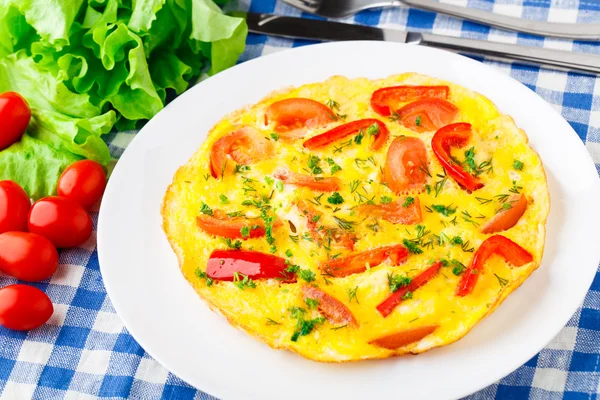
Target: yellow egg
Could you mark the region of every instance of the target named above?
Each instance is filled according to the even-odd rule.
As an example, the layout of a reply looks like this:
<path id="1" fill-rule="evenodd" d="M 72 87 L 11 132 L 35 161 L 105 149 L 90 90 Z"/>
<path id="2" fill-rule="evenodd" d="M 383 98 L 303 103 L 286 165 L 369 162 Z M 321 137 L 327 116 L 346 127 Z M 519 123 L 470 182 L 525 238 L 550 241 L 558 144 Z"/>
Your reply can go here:
<path id="1" fill-rule="evenodd" d="M 230 321 L 274 348 L 288 349 L 314 360 L 328 362 L 352 361 L 421 352 L 457 341 L 489 314 L 539 266 L 544 248 L 545 225 L 550 203 L 545 173 L 539 156 L 529 146 L 526 134 L 516 126 L 511 117 L 501 114 L 491 101 L 479 94 L 449 82 L 413 73 L 409 73 L 378 80 L 352 79 L 336 76 L 325 81 L 278 92 L 253 105 L 228 115 L 213 128 L 205 142 L 188 162 L 178 170 L 165 196 L 163 208 L 163 227 L 180 263 L 182 273 L 205 301 Z M 435 130 L 419 133 L 405 127 L 395 118 L 383 117 L 372 109 L 370 99 L 376 89 L 398 85 L 445 85 L 449 87 L 448 101 L 459 109 L 454 121 L 471 123 L 473 134 L 466 146 L 450 150 L 455 162 L 462 165 L 469 148 L 483 187 L 471 193 L 466 191 L 445 171 L 430 146 Z M 251 202 L 268 203 L 270 212 L 282 223 L 273 228 L 274 246 L 263 237 L 240 240 L 242 249 L 276 255 L 314 274 L 315 280 L 309 283 L 299 277 L 296 283 L 285 283 L 278 279 L 254 280 L 255 286 L 207 279 L 204 275 L 209 257 L 214 250 L 235 246 L 235 242 L 205 232 L 197 225 L 197 219 L 206 209 L 260 218 L 262 211 Z M 417 225 L 395 224 L 361 211 L 357 206 L 367 203 L 378 204 L 403 197 L 391 191 L 384 182 L 383 171 L 389 146 L 395 138 L 418 137 L 428 150 L 427 187 L 420 193 L 412 192 L 410 196 L 419 200 L 423 220 Z M 514 226 L 498 234 L 509 238 L 531 254 L 533 261 L 521 266 L 513 266 L 495 254 L 486 263 L 472 292 L 465 296 L 456 296 L 463 265 L 468 268 L 476 251 L 490 235 L 482 233 L 481 228 L 517 193 L 525 194 L 528 207 Z M 267 106 L 279 100 L 299 97 L 330 105 L 339 118 L 326 126 L 302 130 L 303 138 L 286 141 L 273 134 L 273 122 L 264 123 Z M 247 170 L 233 171 L 234 161 L 221 179 L 211 177 L 211 150 L 217 140 L 242 127 L 253 127 L 273 148 L 274 156 L 249 164 Z M 406 262 L 397 265 L 389 259 L 362 272 L 342 277 L 331 277 L 320 267 L 327 259 L 344 257 L 385 246 L 402 245 L 407 240 L 412 241 L 421 253 L 410 253 Z M 349 136 L 327 146 L 309 151 L 303 145 L 304 141 L 342 124 L 366 118 L 376 118 L 386 125 L 392 137 L 377 152 L 371 149 L 372 137 L 365 135 L 361 141 Z M 340 180 L 341 204 L 329 204 L 331 194 L 279 182 L 274 171 L 283 168 L 310 176 L 309 157 L 318 156 L 323 178 L 334 176 Z M 375 308 L 391 294 L 389 276 L 414 278 L 439 259 L 446 263 L 433 278 L 409 295 L 385 318 Z M 320 319 L 326 312 L 305 302 L 301 289 L 305 285 L 316 287 L 341 302 L 352 314 L 358 323 L 357 327 Z M 298 208 L 298 202 L 306 202 L 321 214 L 318 226 L 351 235 L 356 240 L 352 250 L 334 241 L 327 243 L 315 239 L 307 218 Z M 418 340 L 390 349 L 373 344 L 373 340 L 392 334 L 430 326 L 436 327 L 433 332 Z M 333 164 L 342 168 L 332 174 Z M 300 306 L 305 314 L 294 312 Z"/>

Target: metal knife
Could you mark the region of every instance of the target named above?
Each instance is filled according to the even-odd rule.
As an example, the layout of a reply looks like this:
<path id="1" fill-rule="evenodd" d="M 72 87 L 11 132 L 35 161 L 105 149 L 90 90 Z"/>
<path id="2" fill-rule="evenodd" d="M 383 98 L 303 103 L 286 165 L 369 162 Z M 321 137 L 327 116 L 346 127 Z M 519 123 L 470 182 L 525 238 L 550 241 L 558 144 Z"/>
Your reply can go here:
<path id="1" fill-rule="evenodd" d="M 254 33 L 285 37 L 324 41 L 370 40 L 397 42 L 429 46 L 472 55 L 484 56 L 489 59 L 544 67 L 566 71 L 572 71 L 588 74 L 600 74 L 600 56 L 598 55 L 517 45 L 415 32 L 408 32 L 392 29 L 387 29 L 329 21 L 248 12 L 235 14 L 245 16 L 250 32 Z"/>

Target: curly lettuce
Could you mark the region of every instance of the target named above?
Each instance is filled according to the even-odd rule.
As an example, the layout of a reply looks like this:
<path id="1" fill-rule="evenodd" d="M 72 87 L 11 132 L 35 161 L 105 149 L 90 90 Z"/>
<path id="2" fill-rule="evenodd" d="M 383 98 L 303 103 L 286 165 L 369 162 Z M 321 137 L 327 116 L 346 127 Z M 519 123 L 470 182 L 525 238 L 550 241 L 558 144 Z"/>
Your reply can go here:
<path id="1" fill-rule="evenodd" d="M 204 72 L 215 74 L 235 64 L 244 49 L 248 27 L 243 19 L 224 15 L 212 0 L 57 0 L 50 2 L 31 0 L 0 0 L 0 92 L 15 91 L 27 98 L 32 110 L 32 121 L 22 141 L 0 152 L 0 179 L 11 179 L 20 183 L 33 198 L 53 194 L 57 178 L 68 163 L 81 158 L 91 159 L 107 166 L 111 155 L 102 136 L 114 129 L 130 129 L 138 127 L 162 109 L 168 98 L 183 92 Z"/>

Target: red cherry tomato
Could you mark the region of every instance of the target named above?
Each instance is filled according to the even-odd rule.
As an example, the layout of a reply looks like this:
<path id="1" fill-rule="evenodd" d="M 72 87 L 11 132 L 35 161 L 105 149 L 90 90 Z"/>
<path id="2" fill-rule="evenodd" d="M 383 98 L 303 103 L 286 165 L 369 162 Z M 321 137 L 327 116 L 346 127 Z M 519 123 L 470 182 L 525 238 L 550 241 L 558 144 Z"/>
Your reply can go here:
<path id="1" fill-rule="evenodd" d="M 82 160 L 74 163 L 64 170 L 58 181 L 57 190 L 59 196 L 68 198 L 78 203 L 83 207 L 88 209 L 96 203 L 101 198 L 106 186 L 106 174 L 102 166 L 96 162 L 89 160 Z"/>
<path id="2" fill-rule="evenodd" d="M 31 118 L 31 112 L 28 104 L 24 98 L 15 92 L 5 92 L 0 95 L 0 127 L 0 150 L 5 149 L 20 139 L 27 127 Z"/>
<path id="3" fill-rule="evenodd" d="M 44 324 L 53 314 L 53 306 L 49 298 L 45 293 L 34 287 L 22 284 L 15 284 L 0 289 L 0 324 L 8 329 L 24 331 L 34 329 Z"/>
<path id="4" fill-rule="evenodd" d="M 0 235 L 0 271 L 24 281 L 34 282 L 44 280 L 48 278 L 56 271 L 58 264 L 58 254 L 55 247 L 49 240 L 42 236 L 33 233 L 23 232 L 7 232 Z"/>
<path id="5" fill-rule="evenodd" d="M 41 199 L 32 206 L 29 215 L 28 227 L 30 232 L 36 233 L 46 237 L 58 248 L 66 248 L 78 246 L 84 242 L 91 236 L 92 230 L 92 221 L 85 209 L 75 202 L 70 199 L 54 196 Z"/>
<path id="6" fill-rule="evenodd" d="M 11 231 L 27 231 L 27 217 L 31 204 L 29 197 L 25 191 L 16 183 L 8 180 L 0 181 L 0 233 Z"/>

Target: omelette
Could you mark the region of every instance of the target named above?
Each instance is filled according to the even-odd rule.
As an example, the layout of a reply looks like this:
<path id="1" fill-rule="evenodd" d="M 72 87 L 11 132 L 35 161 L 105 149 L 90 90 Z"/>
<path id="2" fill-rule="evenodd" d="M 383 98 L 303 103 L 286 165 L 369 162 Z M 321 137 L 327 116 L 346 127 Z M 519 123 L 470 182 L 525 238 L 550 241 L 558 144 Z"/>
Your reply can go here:
<path id="1" fill-rule="evenodd" d="M 325 81 L 277 91 L 255 104 L 233 112 L 215 125 L 193 157 L 177 171 L 165 195 L 162 210 L 163 228 L 178 259 L 182 274 L 212 309 L 223 314 L 229 322 L 276 349 L 288 349 L 315 361 L 340 362 L 382 358 L 409 353 L 415 354 L 459 340 L 503 302 L 540 265 L 544 247 L 546 221 L 550 204 L 547 182 L 541 160 L 511 117 L 503 114 L 484 96 L 449 82 L 413 72 L 377 80 L 334 76 Z"/>

